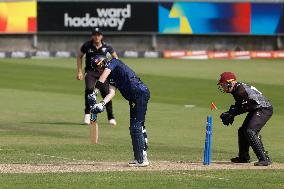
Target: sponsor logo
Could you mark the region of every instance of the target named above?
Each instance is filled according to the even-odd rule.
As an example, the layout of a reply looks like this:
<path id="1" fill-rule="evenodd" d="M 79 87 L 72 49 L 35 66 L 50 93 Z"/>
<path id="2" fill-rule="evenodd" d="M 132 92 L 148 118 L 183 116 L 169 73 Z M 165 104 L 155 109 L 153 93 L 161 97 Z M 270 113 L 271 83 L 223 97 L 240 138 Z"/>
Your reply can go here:
<path id="1" fill-rule="evenodd" d="M 159 56 L 159 52 L 153 51 L 147 51 L 144 53 L 144 57 L 149 58 L 158 58 Z"/>
<path id="2" fill-rule="evenodd" d="M 207 55 L 207 52 L 205 51 L 191 51 L 192 53 L 192 55 Z"/>
<path id="3" fill-rule="evenodd" d="M 185 58 L 184 56 L 183 59 L 208 59 L 208 55 L 207 51 L 187 51 L 186 54 Z"/>
<path id="4" fill-rule="evenodd" d="M 254 51 L 256 52 L 252 52 L 251 55 L 253 58 L 272 58 L 272 52 L 270 51 Z"/>
<path id="5" fill-rule="evenodd" d="M 127 4 L 125 8 L 97 8 L 95 14 L 96 12 L 97 17 L 91 16 L 91 14 L 86 12 L 84 17 L 73 17 L 68 14 L 69 13 L 64 13 L 64 26 L 67 27 L 108 27 L 115 28 L 119 31 L 121 31 L 127 18 L 131 18 L 131 5 Z"/>
<path id="6" fill-rule="evenodd" d="M 112 79 L 110 79 L 109 82 L 111 85 L 115 86 L 116 84 L 114 80 Z"/>
<path id="7" fill-rule="evenodd" d="M 230 51 L 230 58 L 233 59 L 249 59 L 251 58 L 250 53 L 250 51 Z"/>
<path id="8" fill-rule="evenodd" d="M 66 58 L 67 57 L 71 57 L 71 52 L 65 51 L 57 51 L 55 55 L 57 57 L 62 57 Z"/>
<path id="9" fill-rule="evenodd" d="M 274 51 L 273 53 L 273 57 L 276 58 L 284 58 L 284 51 Z"/>
<path id="10" fill-rule="evenodd" d="M 248 51 L 234 51 L 236 57 L 237 56 L 249 56 L 250 54 L 250 52 Z"/>
<path id="11" fill-rule="evenodd" d="M 224 52 L 220 51 L 222 52 L 215 51 L 217 52 L 214 51 L 210 51 L 212 52 L 208 52 L 209 59 L 210 58 L 229 58 L 229 52 Z"/>
<path id="12" fill-rule="evenodd" d="M 37 51 L 35 54 L 36 57 L 46 57 L 44 58 L 50 57 L 50 52 L 48 51 Z"/>
<path id="13" fill-rule="evenodd" d="M 219 58 L 228 57 L 229 55 L 229 53 L 227 52 L 215 52 L 214 55 L 214 57 Z"/>
<path id="14" fill-rule="evenodd" d="M 4 52 L 0 52 L 0 58 L 5 58 L 6 57 L 6 53 Z"/>
<path id="15" fill-rule="evenodd" d="M 93 53 L 94 52 L 91 48 L 90 50 L 89 48 L 88 53 Z"/>
<path id="16" fill-rule="evenodd" d="M 21 51 L 16 51 L 11 53 L 11 57 L 16 58 L 25 58 L 26 57 L 26 53 Z"/>
<path id="17" fill-rule="evenodd" d="M 125 51 L 124 53 L 124 57 L 130 57 L 137 58 L 138 56 L 138 52 L 136 51 Z"/>
<path id="18" fill-rule="evenodd" d="M 185 56 L 186 52 L 184 51 L 164 51 L 164 57 L 167 58 L 174 58 L 181 57 Z"/>

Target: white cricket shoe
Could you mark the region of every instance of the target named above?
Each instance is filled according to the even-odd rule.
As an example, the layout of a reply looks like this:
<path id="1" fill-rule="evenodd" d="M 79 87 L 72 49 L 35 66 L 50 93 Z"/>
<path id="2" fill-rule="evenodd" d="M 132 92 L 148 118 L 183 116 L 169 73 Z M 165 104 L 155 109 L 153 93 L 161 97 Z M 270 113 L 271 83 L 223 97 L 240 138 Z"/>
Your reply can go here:
<path id="1" fill-rule="evenodd" d="M 109 124 L 113 126 L 116 126 L 117 124 L 116 120 L 114 118 L 109 120 Z"/>
<path id="2" fill-rule="evenodd" d="M 138 161 L 136 160 L 130 161 L 128 164 L 129 167 L 147 167 L 150 163 L 147 158 L 148 157 L 144 157 L 143 160 L 143 162 L 142 163 L 138 163 Z"/>
<path id="3" fill-rule="evenodd" d="M 91 118 L 90 114 L 85 114 L 84 117 L 84 124 L 85 124 L 89 125 L 90 123 L 90 116 Z"/>

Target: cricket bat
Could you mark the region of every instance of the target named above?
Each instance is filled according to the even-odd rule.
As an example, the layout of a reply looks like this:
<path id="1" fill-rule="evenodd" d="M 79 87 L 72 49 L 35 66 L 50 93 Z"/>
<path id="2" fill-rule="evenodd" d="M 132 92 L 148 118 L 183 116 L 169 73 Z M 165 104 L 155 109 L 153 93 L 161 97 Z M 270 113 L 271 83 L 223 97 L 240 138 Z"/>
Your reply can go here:
<path id="1" fill-rule="evenodd" d="M 92 113 L 91 112 L 90 125 L 90 135 L 91 143 L 96 144 L 98 143 L 98 128 L 97 119 L 97 115 Z"/>

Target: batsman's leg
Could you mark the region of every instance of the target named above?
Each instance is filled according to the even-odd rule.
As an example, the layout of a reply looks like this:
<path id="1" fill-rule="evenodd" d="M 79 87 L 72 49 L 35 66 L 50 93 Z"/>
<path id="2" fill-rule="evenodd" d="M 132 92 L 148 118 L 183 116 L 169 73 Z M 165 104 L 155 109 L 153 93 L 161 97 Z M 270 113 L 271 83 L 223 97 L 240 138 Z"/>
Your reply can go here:
<path id="1" fill-rule="evenodd" d="M 137 121 L 136 122 L 135 124 L 130 126 L 130 134 L 132 139 L 132 143 L 134 152 L 134 157 L 136 161 L 140 164 L 142 164 L 144 159 L 143 158 L 143 153 L 145 146 L 145 140 L 142 131 L 142 126 L 141 122 Z"/>
<path id="2" fill-rule="evenodd" d="M 146 131 L 145 120 L 147 109 L 148 102 L 150 98 L 150 93 L 148 89 L 145 85 L 141 85 L 140 88 L 140 93 L 139 97 L 136 102 L 137 103 L 136 116 L 137 121 L 141 122 L 142 126 L 142 131 L 145 142 L 144 147 L 143 153 L 144 157 L 144 159 L 148 161 L 147 159 L 148 141 L 148 136 Z"/>
<path id="3" fill-rule="evenodd" d="M 130 134 L 132 142 L 133 149 L 134 155 L 134 160 L 130 162 L 129 161 L 129 166 L 147 166 L 149 163 L 147 159 L 147 151 L 146 153 L 147 147 L 146 142 L 147 138 L 145 138 L 146 132 L 143 127 L 142 122 L 137 121 L 136 117 L 137 109 L 136 110 L 137 107 L 135 103 L 131 102 L 129 102 L 130 108 L 130 125 L 129 130 L 130 128 Z M 143 142 L 143 143 L 140 142 L 144 141 Z"/>
<path id="4" fill-rule="evenodd" d="M 147 90 L 140 90 L 140 92 L 136 95 L 137 97 L 135 102 L 131 103 L 130 104 L 130 132 L 131 136 L 132 140 L 134 155 L 135 160 L 139 163 L 138 164 L 147 166 L 149 163 L 147 158 L 148 140 L 145 125 L 144 126 L 147 108 L 147 104 L 150 97 L 150 93 L 146 87 Z M 140 143 L 138 149 L 137 146 L 137 137 L 132 131 L 134 130 L 131 128 L 135 128 L 138 127 L 139 129 L 139 136 L 138 138 L 142 137 L 143 144 Z M 140 131 L 141 128 L 141 133 Z"/>
<path id="5" fill-rule="evenodd" d="M 148 138 L 146 130 L 145 122 L 142 122 L 142 126 L 143 130 L 142 131 L 145 141 L 145 146 L 144 151 L 146 152 L 148 148 Z"/>
<path id="6" fill-rule="evenodd" d="M 135 111 L 135 103 L 133 102 L 129 102 L 130 112 L 130 127 L 129 127 L 131 139 L 132 142 L 133 152 L 135 151 L 134 146 L 135 146 L 133 142 L 134 140 L 133 136 L 130 129 L 131 129 L 132 126 L 136 124 Z M 135 155 L 133 161 L 134 162 L 129 162 L 132 163 L 136 164 L 135 163 L 135 161 L 138 161 L 135 159 Z"/>
<path id="7" fill-rule="evenodd" d="M 129 102 L 130 110 L 130 126 L 135 124 L 136 122 L 136 114 L 137 112 L 135 103 L 131 102 Z M 145 121 L 141 122 L 143 130 L 142 128 L 142 132 L 145 140 L 145 146 L 144 151 L 146 152 L 148 148 L 148 138 L 145 125 Z M 133 150 L 134 152 L 134 149 Z"/>

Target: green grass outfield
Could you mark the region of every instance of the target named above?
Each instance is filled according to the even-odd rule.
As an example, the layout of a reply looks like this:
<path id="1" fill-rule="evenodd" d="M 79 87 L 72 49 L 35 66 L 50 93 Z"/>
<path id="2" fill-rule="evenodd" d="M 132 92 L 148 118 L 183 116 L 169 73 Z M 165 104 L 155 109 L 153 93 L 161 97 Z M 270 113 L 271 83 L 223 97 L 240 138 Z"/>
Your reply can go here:
<path id="1" fill-rule="evenodd" d="M 215 102 L 219 109 L 214 113 L 212 157 L 214 161 L 226 161 L 237 155 L 237 130 L 245 117 L 237 117 L 233 126 L 227 127 L 223 126 L 218 118 L 220 113 L 228 109 L 233 102 L 233 98 L 229 95 L 219 92 L 216 85 L 220 73 L 224 71 L 234 71 L 240 80 L 253 85 L 267 96 L 272 102 L 274 106 L 274 115 L 262 131 L 265 146 L 274 162 L 284 163 L 284 147 L 283 143 L 284 119 L 284 102 L 283 98 L 284 90 L 284 65 L 283 60 L 211 60 L 205 61 L 152 59 L 124 59 L 125 63 L 131 66 L 149 87 L 151 92 L 151 99 L 147 114 L 146 126 L 149 137 L 149 161 L 168 161 L 201 162 L 203 158 L 206 116 L 210 113 L 210 102 Z M 19 163 L 43 164 L 50 163 L 77 163 L 83 161 L 128 162 L 132 157 L 131 144 L 128 127 L 129 120 L 128 103 L 118 94 L 114 99 L 114 110 L 118 124 L 114 129 L 107 124 L 105 112 L 99 116 L 100 133 L 98 146 L 89 143 L 89 128 L 81 124 L 83 116 L 83 98 L 84 82 L 75 80 L 76 74 L 75 59 L 0 59 L 0 164 Z M 77 188 L 83 184 L 85 188 L 95 186 L 94 182 L 102 187 L 107 177 L 109 187 L 115 187 L 111 182 L 121 184 L 122 188 L 132 188 L 130 182 L 147 180 L 149 188 L 162 188 L 160 183 L 166 183 L 163 188 L 185 188 L 189 186 L 197 188 L 211 187 L 216 175 L 229 180 L 222 181 L 217 179 L 216 188 L 247 188 L 248 179 L 256 175 L 255 183 L 263 184 L 264 188 L 269 188 L 267 183 L 274 183 L 271 188 L 284 188 L 283 171 L 238 170 L 222 171 L 199 171 L 137 172 L 84 173 L 40 174 L 0 174 L 0 181 L 7 188 L 35 188 L 39 186 L 43 188 L 64 188 L 69 180 L 76 180 L 79 184 L 71 183 L 70 188 Z M 183 105 L 194 105 L 195 107 L 187 108 Z M 94 178 L 94 181 L 86 180 L 86 178 Z M 252 159 L 256 160 L 255 156 L 251 153 Z M 38 180 L 45 178 L 46 182 Z M 272 178 L 278 182 L 268 179 Z"/>
<path id="2" fill-rule="evenodd" d="M 1 185 L 1 189 L 13 189 L 26 188 L 30 189 L 47 188 L 65 189 L 92 188 L 115 189 L 119 188 L 156 189 L 163 189 L 167 188 L 171 189 L 176 188 L 185 188 L 202 189 L 206 188 L 215 189 L 225 188 L 236 189 L 244 188 L 251 189 L 258 189 L 262 188 L 269 189 L 283 188 L 284 186 L 283 182 L 284 176 L 283 171 L 276 172 L 271 170 L 260 170 L 256 171 L 248 170 L 227 170 L 225 171 L 175 171 L 153 172 L 113 172 L 91 173 L 63 173 L 47 174 L 7 174 L 0 176 Z"/>

